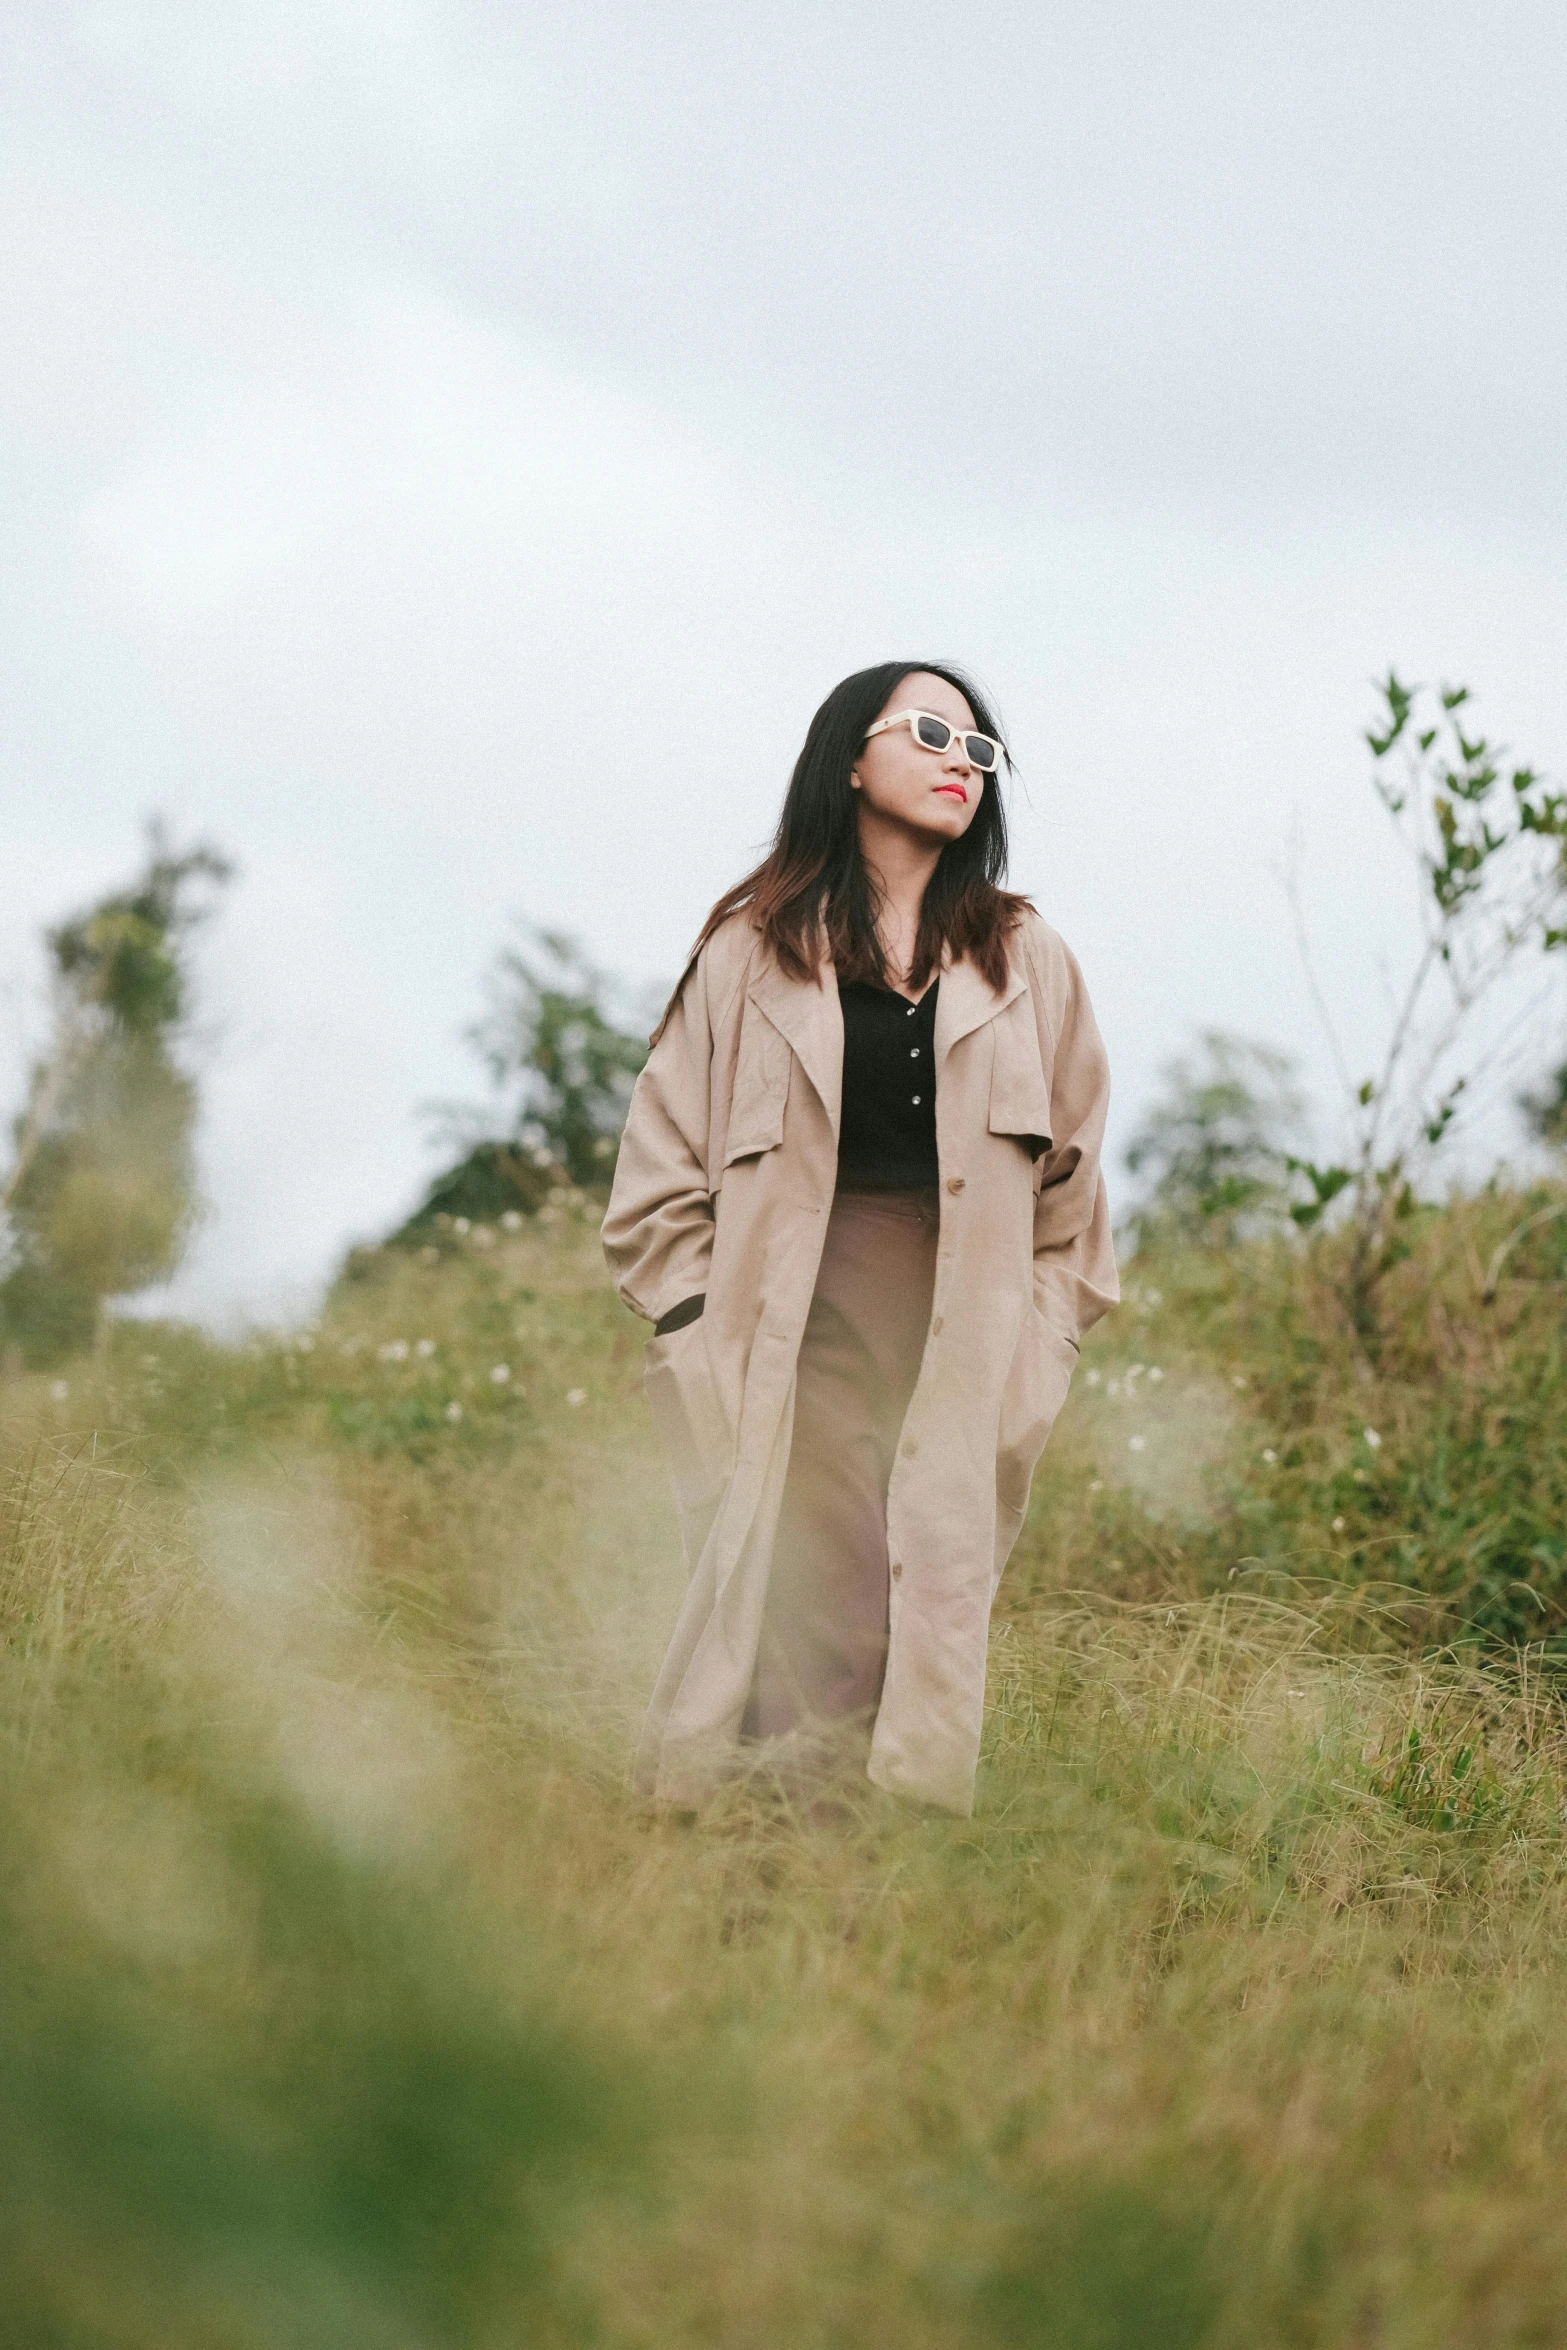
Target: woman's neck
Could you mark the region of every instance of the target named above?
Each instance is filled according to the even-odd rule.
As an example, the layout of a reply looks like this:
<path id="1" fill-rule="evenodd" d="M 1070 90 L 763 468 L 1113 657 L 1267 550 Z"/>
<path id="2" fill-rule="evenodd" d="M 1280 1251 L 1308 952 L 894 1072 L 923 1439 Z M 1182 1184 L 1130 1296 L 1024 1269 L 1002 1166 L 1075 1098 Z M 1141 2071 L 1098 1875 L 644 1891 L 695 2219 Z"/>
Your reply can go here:
<path id="1" fill-rule="evenodd" d="M 896 986 L 905 986 L 912 968 L 925 891 L 940 859 L 944 844 L 886 819 L 868 807 L 859 811 L 859 842 L 866 873 L 878 901 L 877 930 L 887 964 L 888 976 Z"/>

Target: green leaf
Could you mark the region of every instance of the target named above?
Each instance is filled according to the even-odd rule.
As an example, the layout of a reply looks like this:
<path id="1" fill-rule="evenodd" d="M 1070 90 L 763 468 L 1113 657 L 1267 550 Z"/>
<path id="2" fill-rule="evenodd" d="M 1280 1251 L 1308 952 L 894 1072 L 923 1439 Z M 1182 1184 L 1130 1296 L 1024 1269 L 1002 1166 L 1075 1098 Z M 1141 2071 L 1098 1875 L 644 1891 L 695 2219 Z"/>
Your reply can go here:
<path id="1" fill-rule="evenodd" d="M 1309 1211 L 1314 1216 L 1354 1180 L 1352 1170 L 1337 1166 L 1320 1168 L 1312 1162 L 1290 1155 L 1285 1158 L 1286 1169 L 1304 1175 L 1311 1185 L 1316 1196 L 1316 1205 Z M 1302 1220 L 1296 1208 L 1292 1207 L 1291 1213 L 1298 1221 Z"/>
<path id="2" fill-rule="evenodd" d="M 1366 731 L 1366 740 L 1377 758 L 1383 757 L 1401 735 L 1408 721 L 1414 696 L 1413 690 L 1403 685 L 1391 668 L 1386 679 L 1377 689 L 1387 705 L 1388 723 L 1386 731 L 1379 733 L 1374 726 Z"/>

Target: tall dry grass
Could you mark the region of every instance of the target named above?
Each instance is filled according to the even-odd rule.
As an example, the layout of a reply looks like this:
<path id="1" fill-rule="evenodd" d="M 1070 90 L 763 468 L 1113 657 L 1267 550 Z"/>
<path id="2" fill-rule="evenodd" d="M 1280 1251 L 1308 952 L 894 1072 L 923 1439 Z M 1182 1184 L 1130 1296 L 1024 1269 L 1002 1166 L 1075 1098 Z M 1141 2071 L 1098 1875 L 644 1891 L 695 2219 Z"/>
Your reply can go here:
<path id="1" fill-rule="evenodd" d="M 624 1792 L 629 1737 L 679 1594 L 674 1526 L 636 1388 L 641 1335 L 605 1294 L 587 1218 L 569 1202 L 515 1240 L 364 1262 L 316 1330 L 226 1353 L 175 1332 L 121 1332 L 106 1368 L 5 1390 L 4 1682 L 0 2249 L 14 2339 L 38 2344 L 296 2344 L 915 2345 L 1525 2345 L 1561 2339 L 1567 2286 L 1562 2010 L 1567 1733 L 1557 1683 L 1540 1659 L 1456 1643 L 1453 1584 L 1406 1588 L 1368 1532 L 1423 1502 L 1418 1381 L 1461 1379 L 1482 1425 L 1512 1361 L 1533 1381 L 1550 1342 L 1521 1291 L 1488 1374 L 1397 1351 L 1379 1371 L 1334 1354 L 1332 1321 L 1299 1265 L 1137 1267 L 1132 1308 L 1091 1342 L 996 1627 L 980 1805 L 970 1823 L 909 1811 L 849 1777 L 809 1805 L 758 1767 L 697 1822 L 650 1816 Z M 1447 1232 L 1433 1298 L 1469 1243 Z"/>

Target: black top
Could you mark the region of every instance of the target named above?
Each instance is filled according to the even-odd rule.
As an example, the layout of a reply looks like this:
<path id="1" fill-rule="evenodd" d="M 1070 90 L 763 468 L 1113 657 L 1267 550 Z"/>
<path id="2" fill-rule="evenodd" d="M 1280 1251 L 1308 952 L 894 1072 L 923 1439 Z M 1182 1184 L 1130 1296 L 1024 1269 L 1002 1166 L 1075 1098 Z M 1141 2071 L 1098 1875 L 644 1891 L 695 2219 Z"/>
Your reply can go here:
<path id="1" fill-rule="evenodd" d="M 844 1024 L 843 1086 L 837 1181 L 840 1189 L 910 1189 L 934 1187 L 938 1180 L 935 1110 L 934 1030 L 939 979 L 932 982 L 917 1005 L 894 991 L 860 982 L 838 984 Z"/>

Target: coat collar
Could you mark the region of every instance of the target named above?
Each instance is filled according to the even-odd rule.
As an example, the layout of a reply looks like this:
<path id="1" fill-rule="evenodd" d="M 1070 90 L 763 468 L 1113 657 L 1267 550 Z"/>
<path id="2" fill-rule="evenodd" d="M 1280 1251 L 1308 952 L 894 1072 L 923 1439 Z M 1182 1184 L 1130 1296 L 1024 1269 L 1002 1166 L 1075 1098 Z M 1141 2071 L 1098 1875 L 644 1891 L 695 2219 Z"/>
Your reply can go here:
<path id="1" fill-rule="evenodd" d="M 797 981 L 784 974 L 769 952 L 752 973 L 747 992 L 789 1042 L 837 1128 L 842 1085 L 843 1026 L 834 965 L 825 953 L 815 981 Z M 943 955 L 933 1043 L 938 1071 L 954 1044 L 997 1015 L 1026 989 L 1027 981 L 1018 956 L 1010 957 L 1007 985 L 998 994 L 968 959 L 954 960 L 949 949 Z"/>

